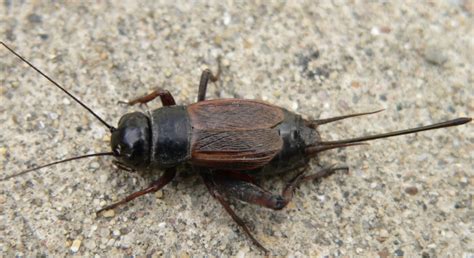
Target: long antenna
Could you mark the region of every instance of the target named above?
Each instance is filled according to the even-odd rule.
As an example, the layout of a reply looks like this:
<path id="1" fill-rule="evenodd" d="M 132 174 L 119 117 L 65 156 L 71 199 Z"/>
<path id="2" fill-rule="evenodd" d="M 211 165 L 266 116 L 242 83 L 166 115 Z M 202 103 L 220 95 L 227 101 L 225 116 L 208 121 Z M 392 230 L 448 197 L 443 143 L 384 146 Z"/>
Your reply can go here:
<path id="1" fill-rule="evenodd" d="M 103 156 L 114 156 L 113 152 L 105 152 L 101 153 L 98 153 L 83 155 L 69 158 L 57 161 L 43 165 L 28 169 L 12 175 L 8 176 L 4 178 L 0 179 L 0 181 L 5 181 L 11 178 L 23 175 L 27 173 L 35 171 L 40 169 L 58 164 L 80 159 L 92 157 Z"/>
<path id="2" fill-rule="evenodd" d="M 0 43 L 12 53 L 40 74 L 65 93 L 73 99 L 88 111 L 94 116 L 102 123 L 112 132 L 116 129 L 115 128 L 107 123 L 87 106 L 74 96 L 70 93 L 64 88 L 44 73 L 37 68 L 32 64 L 5 44 L 4 42 L 0 41 Z"/>
<path id="3" fill-rule="evenodd" d="M 397 131 L 386 133 L 373 135 L 342 140 L 330 141 L 325 141 L 318 143 L 324 145 L 328 145 L 345 144 L 361 142 L 366 141 L 382 138 L 386 138 L 401 135 L 414 133 L 422 131 L 437 129 L 441 128 L 461 125 L 472 121 L 472 118 L 464 117 L 443 122 L 430 125 L 424 126 L 408 129 Z"/>

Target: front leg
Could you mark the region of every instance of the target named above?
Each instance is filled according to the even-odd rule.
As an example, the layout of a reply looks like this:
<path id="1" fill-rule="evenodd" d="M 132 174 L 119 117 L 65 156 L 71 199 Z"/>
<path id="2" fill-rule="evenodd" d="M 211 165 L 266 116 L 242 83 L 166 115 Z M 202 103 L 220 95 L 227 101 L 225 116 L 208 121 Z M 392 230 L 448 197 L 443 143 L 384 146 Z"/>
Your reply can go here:
<path id="1" fill-rule="evenodd" d="M 171 106 L 176 105 L 176 103 L 173 97 L 169 91 L 161 88 L 158 88 L 153 91 L 141 97 L 136 98 L 129 101 L 121 101 L 118 103 L 122 103 L 130 105 L 141 104 L 145 104 L 153 100 L 159 96 L 163 106 Z"/>
<path id="2" fill-rule="evenodd" d="M 176 174 L 176 168 L 171 168 L 166 170 L 165 170 L 164 174 L 157 180 L 151 183 L 150 186 L 144 189 L 131 194 L 125 198 L 120 201 L 104 207 L 96 212 L 97 215 L 103 211 L 113 209 L 120 205 L 125 204 L 143 195 L 150 193 L 155 192 L 161 189 L 170 182 L 172 181 Z"/>

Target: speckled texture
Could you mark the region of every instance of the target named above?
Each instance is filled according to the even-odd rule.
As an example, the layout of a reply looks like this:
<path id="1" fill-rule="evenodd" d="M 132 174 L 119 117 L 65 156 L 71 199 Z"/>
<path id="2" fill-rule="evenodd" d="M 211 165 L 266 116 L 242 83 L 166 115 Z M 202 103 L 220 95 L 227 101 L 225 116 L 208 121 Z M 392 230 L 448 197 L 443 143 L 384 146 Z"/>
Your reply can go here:
<path id="1" fill-rule="evenodd" d="M 209 98 L 234 97 L 266 100 L 309 117 L 324 117 L 385 108 L 383 113 L 321 127 L 324 139 L 334 139 L 419 125 L 474 114 L 473 62 L 474 58 L 473 5 L 470 0 L 422 1 L 351 1 L 272 3 L 262 2 L 246 5 L 236 2 L 200 4 L 177 1 L 148 2 L 122 1 L 118 5 L 69 3 L 65 5 L 5 0 L 0 5 L 0 32 L 1 38 L 66 87 L 114 125 L 123 113 L 136 109 L 116 105 L 117 101 L 140 95 L 157 86 L 169 89 L 180 104 L 195 101 L 200 73 L 205 67 L 216 68 L 216 57 L 222 54 L 224 67 L 221 83 L 210 86 Z M 351 168 L 348 175 L 341 173 L 319 182 L 309 183 L 300 187 L 288 208 L 278 212 L 239 203 L 233 205 L 249 224 L 258 239 L 276 255 L 392 256 L 455 257 L 473 255 L 473 187 L 474 127 L 472 123 L 464 126 L 375 142 L 370 145 L 325 153 L 320 160 L 324 164 L 346 164 Z M 104 257 L 128 255 L 175 254 L 183 257 L 200 254 L 250 256 L 261 254 L 243 234 L 195 176 L 183 176 L 160 192 L 139 199 L 103 217 L 96 218 L 95 210 L 145 186 L 158 175 L 132 174 L 115 170 L 107 157 L 63 164 L 0 183 L 0 256 L 23 255 L 63 256 L 70 254 Z M 30 166 L 70 156 L 108 149 L 108 135 L 103 126 L 71 100 L 5 50 L 0 48 L 0 152 L 1 178 Z M 263 184 L 275 191 L 283 186 L 282 178 L 271 178 Z"/>

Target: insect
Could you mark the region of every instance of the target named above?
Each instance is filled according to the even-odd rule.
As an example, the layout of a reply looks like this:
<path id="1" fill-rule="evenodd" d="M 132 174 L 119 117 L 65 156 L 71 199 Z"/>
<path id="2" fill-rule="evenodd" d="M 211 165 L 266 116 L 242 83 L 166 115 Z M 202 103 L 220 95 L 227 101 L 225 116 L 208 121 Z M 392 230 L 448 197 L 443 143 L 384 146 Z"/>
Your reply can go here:
<path id="1" fill-rule="evenodd" d="M 306 175 L 306 167 L 312 158 L 327 150 L 363 144 L 367 141 L 446 127 L 461 125 L 470 122 L 471 118 L 465 117 L 425 126 L 409 129 L 343 140 L 327 141 L 323 140 L 317 130 L 319 126 L 340 120 L 358 116 L 373 114 L 381 111 L 353 114 L 325 119 L 309 120 L 285 109 L 262 101 L 237 99 L 224 99 L 206 100 L 206 91 L 208 82 L 218 80 L 220 69 L 215 76 L 209 69 L 202 73 L 199 88 L 197 102 L 189 105 L 177 105 L 172 95 L 166 90 L 158 89 L 147 95 L 125 102 L 130 105 L 145 104 L 156 98 L 160 98 L 163 107 L 145 113 L 141 112 L 128 113 L 121 117 L 116 128 L 111 126 L 73 95 L 1 41 L 3 46 L 73 99 L 108 128 L 111 134 L 111 152 L 98 153 L 69 158 L 26 170 L 2 179 L 2 181 L 46 167 L 78 159 L 100 156 L 113 156 L 118 167 L 128 170 L 160 169 L 164 171 L 163 175 L 146 188 L 131 194 L 120 201 L 104 207 L 97 212 L 115 208 L 143 195 L 160 190 L 175 178 L 179 166 L 188 165 L 201 177 L 211 195 L 217 200 L 257 247 L 268 253 L 268 251 L 251 233 L 249 229 L 228 203 L 231 198 L 277 210 L 282 209 L 291 201 L 295 188 L 304 182 L 328 176 L 347 167 L 330 166 L 311 175 Z M 274 194 L 256 184 L 256 179 L 266 176 L 291 172 L 298 171 L 294 177 L 286 185 L 281 194 Z"/>

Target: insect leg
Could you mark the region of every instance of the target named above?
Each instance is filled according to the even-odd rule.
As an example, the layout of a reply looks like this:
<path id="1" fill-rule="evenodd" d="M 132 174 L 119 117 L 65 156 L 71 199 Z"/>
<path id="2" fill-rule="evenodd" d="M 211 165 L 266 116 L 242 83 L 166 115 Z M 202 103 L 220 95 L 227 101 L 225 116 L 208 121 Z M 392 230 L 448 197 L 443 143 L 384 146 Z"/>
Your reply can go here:
<path id="1" fill-rule="evenodd" d="M 221 57 L 218 57 L 217 61 L 218 63 L 218 70 L 216 74 L 217 75 L 213 75 L 211 71 L 209 69 L 205 69 L 202 73 L 200 80 L 199 88 L 198 93 L 198 97 L 197 102 L 203 101 L 206 97 L 207 87 L 209 80 L 212 82 L 216 82 L 219 78 L 221 71 Z"/>
<path id="2" fill-rule="evenodd" d="M 294 189 L 302 183 L 308 181 L 325 177 L 332 175 L 336 170 L 347 170 L 347 167 L 330 167 L 321 170 L 314 174 L 313 175 L 305 176 L 304 170 L 301 172 L 290 181 L 284 189 L 281 195 L 271 193 L 271 192 L 256 185 L 250 182 L 228 177 L 220 176 L 214 177 L 214 183 L 218 191 L 220 191 L 229 198 L 234 198 L 249 203 L 276 210 L 282 210 L 293 198 Z"/>
<path id="3" fill-rule="evenodd" d="M 119 169 L 129 172 L 134 172 L 135 170 L 127 166 L 121 162 L 120 162 L 117 160 L 113 160 L 112 163 Z"/>
<path id="4" fill-rule="evenodd" d="M 256 246 L 258 247 L 266 253 L 268 253 L 268 250 L 261 244 L 260 244 L 258 240 L 256 240 L 245 223 L 234 211 L 230 206 L 228 202 L 220 192 L 217 188 L 212 176 L 213 175 L 203 174 L 205 173 L 200 173 L 201 177 L 202 177 L 204 182 L 210 193 L 214 198 L 218 200 L 223 207 L 232 218 L 243 230 Z"/>
<path id="5" fill-rule="evenodd" d="M 297 175 L 291 180 L 290 181 L 284 189 L 282 195 L 282 196 L 284 200 L 284 205 L 282 208 L 284 207 L 292 200 L 294 193 L 295 188 L 302 184 L 304 182 L 313 180 L 327 177 L 335 173 L 336 171 L 341 170 L 346 170 L 347 172 L 348 168 L 346 167 L 340 167 L 330 166 L 332 167 L 325 168 L 321 170 L 320 170 L 314 174 L 313 175 L 305 176 L 305 170 L 304 170 Z"/>
<path id="6" fill-rule="evenodd" d="M 214 181 L 216 189 L 221 192 L 227 197 L 237 199 L 249 203 L 276 210 L 279 210 L 285 207 L 288 202 L 286 201 L 284 197 L 280 195 L 276 195 L 267 190 L 262 188 L 251 182 L 222 176 L 223 177 L 215 177 Z"/>
<path id="7" fill-rule="evenodd" d="M 133 193 L 120 201 L 107 206 L 97 211 L 96 214 L 98 214 L 102 212 L 102 211 L 109 210 L 115 208 L 120 205 L 127 203 L 136 198 L 149 193 L 155 192 L 159 190 L 169 183 L 174 178 L 176 173 L 176 169 L 174 168 L 170 168 L 172 169 L 167 169 L 161 177 L 157 180 L 151 183 L 150 186 L 142 190 Z"/>
<path id="8" fill-rule="evenodd" d="M 173 97 L 169 91 L 161 88 L 158 88 L 148 94 L 141 97 L 136 98 L 129 101 L 119 101 L 119 103 L 122 103 L 130 105 L 141 104 L 145 104 L 153 100 L 158 97 L 160 97 L 163 106 L 169 106 L 176 105 L 176 103 Z"/>
<path id="9" fill-rule="evenodd" d="M 300 179 L 300 184 L 303 182 L 308 181 L 312 181 L 312 180 L 324 178 L 329 176 L 333 174 L 337 171 L 339 170 L 343 170 L 347 171 L 350 169 L 346 166 L 340 167 L 331 166 L 331 167 L 320 170 L 314 174 L 313 175 L 305 176 Z"/>

